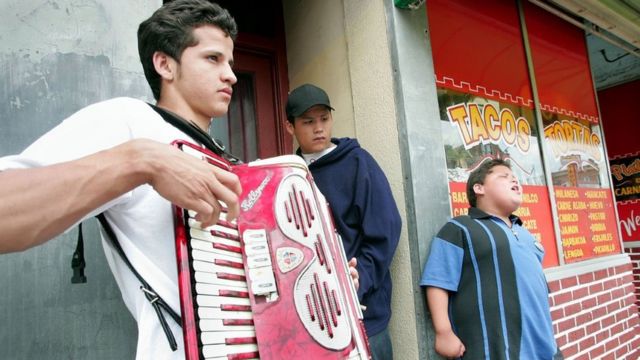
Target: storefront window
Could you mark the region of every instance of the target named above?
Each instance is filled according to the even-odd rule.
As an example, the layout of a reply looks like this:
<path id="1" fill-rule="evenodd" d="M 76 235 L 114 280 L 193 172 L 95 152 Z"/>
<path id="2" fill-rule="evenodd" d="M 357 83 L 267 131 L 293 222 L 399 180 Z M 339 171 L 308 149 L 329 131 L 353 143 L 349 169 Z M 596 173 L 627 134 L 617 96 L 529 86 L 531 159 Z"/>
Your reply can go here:
<path id="1" fill-rule="evenodd" d="M 620 253 L 620 244 L 604 146 L 583 31 L 527 2 L 522 1 L 527 35 L 523 37 L 520 11 L 516 3 L 497 0 L 486 0 L 481 7 L 469 1 L 430 0 L 427 7 L 433 56 L 453 215 L 465 214 L 468 206 L 464 187 L 469 173 L 489 158 L 508 159 L 524 187 L 524 201 L 518 212 L 528 229 L 542 241 L 546 254 L 543 266 L 559 265 L 558 250 L 562 250 L 563 264 Z"/>
<path id="2" fill-rule="evenodd" d="M 532 109 L 510 104 L 505 104 L 492 100 L 439 87 L 438 96 L 442 123 L 441 127 L 444 141 L 453 216 L 466 214 L 469 206 L 466 194 L 466 182 L 470 172 L 489 159 L 496 158 L 508 160 L 514 172 L 523 186 L 523 203 L 515 214 L 521 217 L 524 225 L 546 247 L 545 266 L 557 265 L 557 254 L 553 229 L 553 224 L 550 220 L 551 211 L 537 137 L 539 136 L 535 123 Z"/>
<path id="3" fill-rule="evenodd" d="M 526 3 L 525 8 L 526 21 L 543 123 L 543 151 L 554 188 L 564 259 L 568 263 L 620 252 L 620 242 L 618 237 L 616 220 L 602 135 L 583 31 L 533 5 Z"/>
<path id="4" fill-rule="evenodd" d="M 444 142 L 453 216 L 465 214 L 469 206 L 466 194 L 466 182 L 470 172 L 489 159 L 498 158 L 508 160 L 523 186 L 524 192 L 523 203 L 516 213 L 535 237 L 541 241 L 545 249 L 544 267 L 558 265 L 557 245 L 554 233 L 549 196 L 539 144 L 540 132 L 536 123 L 524 48 L 522 44 L 518 13 L 513 3 L 496 0 L 483 2 L 483 6 L 479 7 L 470 2 L 433 0 L 428 3 L 428 11 L 431 37 L 438 90 L 441 126 Z"/>

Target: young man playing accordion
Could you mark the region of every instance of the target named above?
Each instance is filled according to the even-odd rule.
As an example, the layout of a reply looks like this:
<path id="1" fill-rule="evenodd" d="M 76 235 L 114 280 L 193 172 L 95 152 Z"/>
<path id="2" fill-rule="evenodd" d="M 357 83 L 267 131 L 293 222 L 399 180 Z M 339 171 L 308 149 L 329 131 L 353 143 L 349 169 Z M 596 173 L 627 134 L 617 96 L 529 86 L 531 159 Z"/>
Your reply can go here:
<path id="1" fill-rule="evenodd" d="M 197 219 L 205 225 L 215 224 L 220 213 L 219 200 L 226 203 L 228 221 L 237 217 L 240 185 L 236 176 L 182 152 L 169 144 L 178 139 L 196 141 L 165 121 L 161 115 L 143 101 L 122 97 L 90 105 L 70 116 L 19 154 L 0 158 L 0 220 L 3 230 L 0 236 L 0 252 L 21 251 L 48 241 L 84 219 L 103 212 L 131 264 L 171 309 L 180 314 L 173 223 L 172 203 L 198 212 Z M 232 87 L 237 81 L 232 69 L 234 40 L 237 33 L 236 23 L 226 10 L 205 0 L 176 0 L 164 5 L 138 27 L 138 40 L 140 59 L 158 107 L 207 132 L 211 118 L 225 115 L 232 96 Z M 153 305 L 139 288 L 140 283 L 109 244 L 105 243 L 106 256 L 128 308 L 138 323 L 137 358 L 154 359 L 183 358 L 182 331 L 179 324 L 167 318 L 168 330 L 163 330 Z M 178 349 L 173 352 L 167 341 L 168 332 L 175 337 Z"/>

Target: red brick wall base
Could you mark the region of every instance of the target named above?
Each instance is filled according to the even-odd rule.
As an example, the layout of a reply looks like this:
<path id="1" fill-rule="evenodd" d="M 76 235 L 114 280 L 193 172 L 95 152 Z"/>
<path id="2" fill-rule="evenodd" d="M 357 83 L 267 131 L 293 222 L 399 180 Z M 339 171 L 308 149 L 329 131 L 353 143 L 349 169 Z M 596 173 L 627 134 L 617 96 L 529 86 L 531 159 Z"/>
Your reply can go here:
<path id="1" fill-rule="evenodd" d="M 632 263 L 633 279 L 633 283 L 635 288 L 636 300 L 636 304 L 640 309 L 640 242 L 628 242 L 624 244 L 624 248 L 625 252 L 629 255 Z"/>
<path id="2" fill-rule="evenodd" d="M 635 292 L 634 278 L 637 282 L 638 276 L 628 258 L 624 256 L 627 260 L 617 261 L 607 266 L 606 262 L 588 266 L 583 266 L 574 271 L 562 269 L 552 276 L 555 279 L 549 281 L 551 311 L 557 342 L 567 359 L 640 359 L 640 320 Z M 638 261 L 634 262 L 637 270 Z M 568 273 L 564 278 L 563 273 Z"/>

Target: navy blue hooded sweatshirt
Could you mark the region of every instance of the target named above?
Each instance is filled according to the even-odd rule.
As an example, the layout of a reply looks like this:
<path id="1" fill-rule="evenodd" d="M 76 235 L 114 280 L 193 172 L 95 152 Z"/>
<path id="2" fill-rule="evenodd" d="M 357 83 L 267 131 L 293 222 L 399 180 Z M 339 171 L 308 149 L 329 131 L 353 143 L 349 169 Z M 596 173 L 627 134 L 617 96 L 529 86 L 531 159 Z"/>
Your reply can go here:
<path id="1" fill-rule="evenodd" d="M 401 227 L 401 219 L 387 180 L 382 170 L 370 154 L 360 146 L 356 139 L 334 137 L 331 141 L 338 147 L 309 165 L 315 183 L 327 200 L 333 214 L 335 224 L 344 244 L 347 259 L 356 258 L 359 275 L 359 285 L 358 294 L 361 304 L 365 305 L 364 318 L 365 327 L 368 335 L 372 336 L 382 331 L 387 327 L 391 314 L 391 297 L 392 287 L 389 267 L 398 244 Z M 298 148 L 297 155 L 302 154 Z"/>

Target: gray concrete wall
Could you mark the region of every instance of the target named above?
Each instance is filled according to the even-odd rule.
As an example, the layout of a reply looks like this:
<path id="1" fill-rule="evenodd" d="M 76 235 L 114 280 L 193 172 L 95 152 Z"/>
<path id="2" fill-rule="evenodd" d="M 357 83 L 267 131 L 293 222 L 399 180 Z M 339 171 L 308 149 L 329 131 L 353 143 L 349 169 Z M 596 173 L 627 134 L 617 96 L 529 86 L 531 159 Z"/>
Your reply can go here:
<path id="1" fill-rule="evenodd" d="M 394 77 L 394 83 L 402 165 L 405 179 L 406 219 L 410 257 L 411 281 L 407 287 L 411 288 L 414 311 L 417 340 L 415 354 L 418 359 L 440 359 L 433 349 L 434 333 L 430 316 L 427 310 L 424 291 L 418 286 L 433 237 L 437 234 L 440 228 L 449 218 L 451 213 L 444 147 L 442 140 L 440 120 L 426 10 L 424 4 L 415 10 L 400 10 L 387 1 L 385 5 L 393 68 L 398 69 Z"/>
<path id="2" fill-rule="evenodd" d="M 4 0 L 0 4 L 3 19 L 0 23 L 0 156 L 21 152 L 30 143 L 72 113 L 89 104 L 117 96 L 129 96 L 151 101 L 152 97 L 138 60 L 136 34 L 138 24 L 162 4 L 160 0 L 146 1 L 113 0 L 109 1 L 81 0 Z M 70 260 L 75 247 L 77 228 L 37 248 L 21 253 L 0 255 L 0 359 L 129 359 L 134 357 L 137 333 L 134 321 L 124 305 L 104 257 L 95 221 L 91 220 L 85 228 L 85 248 L 87 284 L 71 285 Z M 73 146 L 72 138 L 67 146 Z"/>
<path id="3" fill-rule="evenodd" d="M 397 74 L 392 63 L 390 43 L 390 34 L 387 29 L 387 20 L 385 12 L 385 3 L 392 3 L 387 0 L 344 0 L 345 31 L 347 35 L 348 68 L 350 73 L 356 135 L 363 147 L 367 149 L 377 161 L 386 174 L 403 221 L 402 234 L 391 267 L 393 290 L 391 302 L 392 316 L 389 326 L 394 348 L 394 359 L 418 359 L 416 324 L 420 319 L 416 316 L 413 295 L 414 284 L 411 266 L 412 255 L 407 236 L 409 228 L 407 214 L 406 191 L 407 179 L 403 170 L 400 129 L 398 121 L 398 99 L 394 90 L 394 82 Z"/>

